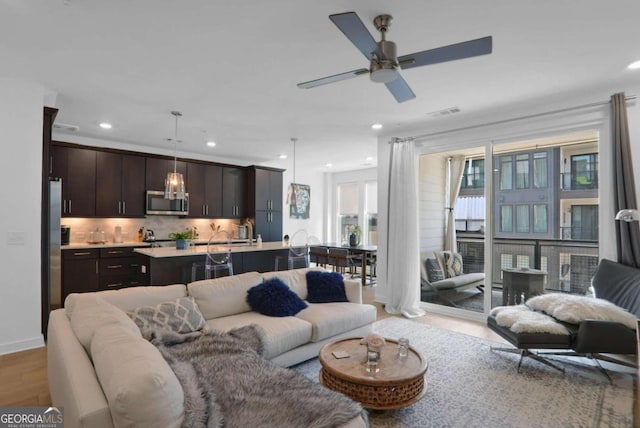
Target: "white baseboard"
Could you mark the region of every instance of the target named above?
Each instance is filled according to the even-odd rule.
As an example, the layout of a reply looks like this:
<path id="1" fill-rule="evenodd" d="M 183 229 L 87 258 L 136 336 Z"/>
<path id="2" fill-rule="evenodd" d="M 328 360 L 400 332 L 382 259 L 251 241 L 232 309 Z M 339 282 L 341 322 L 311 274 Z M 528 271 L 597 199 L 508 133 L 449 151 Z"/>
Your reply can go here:
<path id="1" fill-rule="evenodd" d="M 8 354 L 27 350 L 41 347 L 45 346 L 44 339 L 42 335 L 38 335 L 40 336 L 15 342 L 7 343 L 0 343 L 0 355 Z"/>

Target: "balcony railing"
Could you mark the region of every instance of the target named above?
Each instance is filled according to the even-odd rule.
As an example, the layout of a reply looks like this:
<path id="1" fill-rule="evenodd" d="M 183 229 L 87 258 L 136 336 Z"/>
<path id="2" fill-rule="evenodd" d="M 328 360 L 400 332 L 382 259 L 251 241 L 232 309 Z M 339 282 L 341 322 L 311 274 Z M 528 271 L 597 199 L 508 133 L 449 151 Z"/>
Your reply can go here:
<path id="1" fill-rule="evenodd" d="M 561 190 L 583 190 L 598 189 L 598 171 L 583 171 L 581 172 L 573 173 L 569 172 L 561 173 Z"/>
<path id="2" fill-rule="evenodd" d="M 545 291 L 565 292 L 575 294 L 585 294 L 590 286 L 592 277 L 595 272 L 598 262 L 598 243 L 594 241 L 538 240 L 519 240 L 494 238 L 492 274 L 494 286 L 500 287 L 502 283 L 502 269 L 527 267 L 542 270 L 547 272 Z M 458 252 L 463 255 L 464 272 L 484 272 L 484 238 L 458 238 Z"/>

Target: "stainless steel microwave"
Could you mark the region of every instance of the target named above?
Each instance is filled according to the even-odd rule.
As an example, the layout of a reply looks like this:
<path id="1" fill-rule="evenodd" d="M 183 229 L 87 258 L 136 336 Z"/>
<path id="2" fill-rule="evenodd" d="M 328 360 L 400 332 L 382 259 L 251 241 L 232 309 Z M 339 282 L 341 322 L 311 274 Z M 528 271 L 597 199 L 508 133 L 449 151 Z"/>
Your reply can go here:
<path id="1" fill-rule="evenodd" d="M 189 207 L 189 199 L 188 192 L 185 196 L 185 199 L 164 199 L 164 191 L 156 191 L 146 190 L 146 215 L 171 215 L 184 216 L 188 215 Z"/>

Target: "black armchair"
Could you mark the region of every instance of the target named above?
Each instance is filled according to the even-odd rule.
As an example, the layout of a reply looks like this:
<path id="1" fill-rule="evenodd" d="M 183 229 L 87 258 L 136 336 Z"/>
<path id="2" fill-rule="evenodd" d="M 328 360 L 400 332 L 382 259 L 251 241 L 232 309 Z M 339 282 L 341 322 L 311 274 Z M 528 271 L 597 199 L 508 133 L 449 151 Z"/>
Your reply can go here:
<path id="1" fill-rule="evenodd" d="M 586 319 L 576 324 L 572 324 L 558 321 L 566 327 L 569 333 L 568 335 L 528 332 L 515 333 L 508 327 L 499 325 L 494 314 L 487 318 L 487 326 L 516 348 L 492 348 L 492 350 L 519 353 L 521 357 L 518 367 L 519 371 L 524 357 L 530 357 L 559 370 L 563 369 L 545 358 L 544 355 L 558 355 L 581 356 L 592 358 L 599 364 L 598 360 L 608 361 L 633 367 L 637 366 L 621 359 L 602 354 L 637 354 L 636 331 L 621 323 L 594 319 Z M 592 281 L 596 297 L 606 300 L 640 318 L 640 270 L 605 259 L 601 259 Z M 550 352 L 533 352 L 540 349 L 555 350 Z"/>

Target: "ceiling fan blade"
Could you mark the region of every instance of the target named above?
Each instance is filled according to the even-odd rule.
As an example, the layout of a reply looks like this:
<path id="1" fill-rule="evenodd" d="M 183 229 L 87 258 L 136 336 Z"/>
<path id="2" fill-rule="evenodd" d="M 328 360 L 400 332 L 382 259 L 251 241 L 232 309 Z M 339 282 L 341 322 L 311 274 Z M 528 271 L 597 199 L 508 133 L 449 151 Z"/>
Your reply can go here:
<path id="1" fill-rule="evenodd" d="M 415 98 L 415 95 L 402 76 L 398 72 L 397 78 L 393 81 L 385 83 L 386 86 L 398 103 L 401 103 L 409 100 Z"/>
<path id="2" fill-rule="evenodd" d="M 370 61 L 372 57 L 372 53 L 376 53 L 379 57 L 379 49 L 376 42 L 361 20 L 355 12 L 345 12 L 347 13 L 334 14 L 329 16 L 330 19 L 343 33 L 362 53 Z"/>
<path id="3" fill-rule="evenodd" d="M 398 63 L 402 69 L 408 69 L 416 67 L 461 59 L 492 53 L 492 36 L 459 43 L 424 51 L 398 57 Z"/>
<path id="4" fill-rule="evenodd" d="M 363 68 L 322 78 L 310 81 L 299 83 L 296 85 L 300 88 L 308 89 L 323 85 L 332 83 L 356 77 L 363 74 L 368 74 L 370 70 Z"/>

